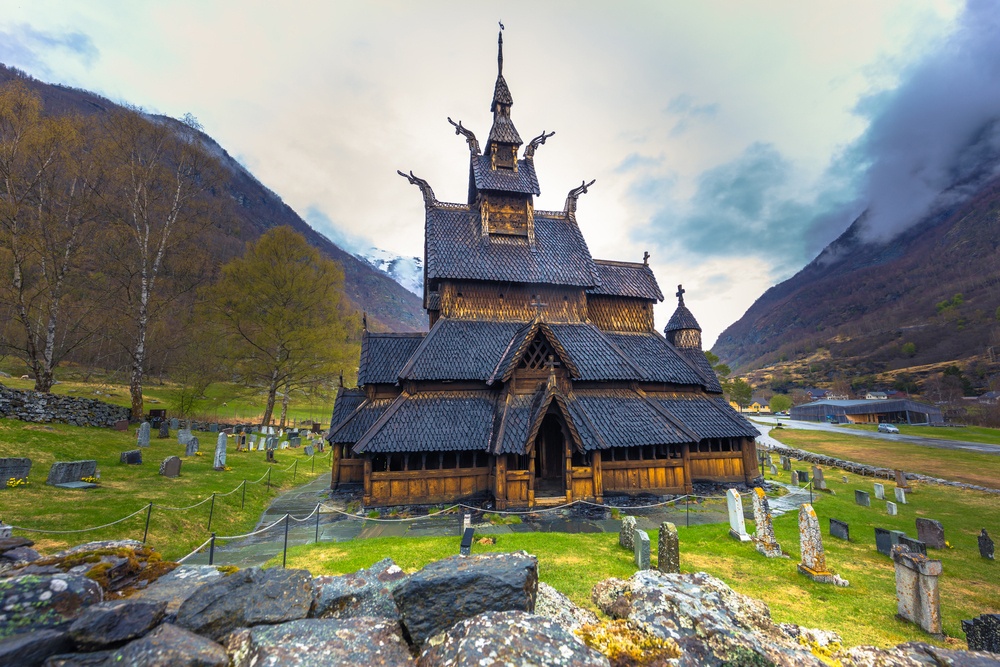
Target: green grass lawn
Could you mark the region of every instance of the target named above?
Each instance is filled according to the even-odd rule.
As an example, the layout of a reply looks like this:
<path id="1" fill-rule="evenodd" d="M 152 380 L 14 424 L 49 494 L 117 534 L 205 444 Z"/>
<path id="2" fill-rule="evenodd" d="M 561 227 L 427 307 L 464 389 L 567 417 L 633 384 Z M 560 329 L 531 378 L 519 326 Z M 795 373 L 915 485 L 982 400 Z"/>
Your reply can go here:
<path id="1" fill-rule="evenodd" d="M 328 474 L 328 452 L 315 458 L 315 470 L 301 448 L 276 451 L 277 465 L 266 464 L 264 452 L 236 452 L 231 438 L 226 461 L 229 471 L 213 471 L 216 433 L 197 433 L 203 456 L 184 458 L 184 446 L 178 444 L 174 431 L 170 439 L 158 440 L 154 432 L 150 447 L 142 450 L 143 465 L 129 466 L 119 463 L 120 452 L 135 448 L 135 426 L 127 432 L 56 424 L 33 424 L 0 418 L 0 457 L 27 456 L 33 460 L 28 486 L 10 489 L 0 485 L 0 518 L 13 525 L 50 530 L 70 530 L 103 525 L 143 508 L 149 501 L 154 503 L 147 542 L 171 559 L 185 555 L 209 537 L 208 524 L 211 502 L 186 511 L 169 511 L 160 507 L 187 507 L 215 493 L 223 494 L 239 487 L 244 479 L 254 483 L 272 469 L 270 491 L 265 484 L 247 484 L 244 509 L 242 489 L 225 497 L 217 496 L 212 519 L 212 530 L 220 535 L 237 535 L 251 530 L 270 501 L 282 490 L 298 486 L 321 474 Z M 65 535 L 17 532 L 34 540 L 39 550 L 50 551 L 91 540 L 125 538 L 142 539 L 146 516 L 144 512 L 121 524 L 95 531 Z M 87 490 L 58 489 L 44 484 L 52 462 L 97 459 L 101 479 L 99 488 Z M 171 455 L 182 456 L 181 477 L 170 479 L 157 474 L 162 460 Z M 296 469 L 284 471 L 297 460 Z"/>
<path id="2" fill-rule="evenodd" d="M 1000 446 L 1000 429 L 972 426 L 950 427 L 915 426 L 903 424 L 897 424 L 901 434 L 937 439 L 973 442 Z M 856 430 L 877 431 L 877 424 L 843 424 L 842 428 Z"/>
<path id="3" fill-rule="evenodd" d="M 945 479 L 1000 489 L 1000 456 L 959 450 L 938 449 L 901 442 L 874 439 L 823 431 L 811 431 L 786 428 L 771 432 L 771 437 L 791 447 L 866 464 L 924 474 Z"/>
<path id="4" fill-rule="evenodd" d="M 944 573 L 941 578 L 942 615 L 948 646 L 965 645 L 959 621 L 984 613 L 1000 613 L 1000 563 L 979 558 L 976 537 L 984 525 L 993 535 L 1000 535 L 1000 516 L 997 496 L 919 484 L 911 495 L 911 504 L 899 506 L 899 516 L 887 516 L 883 503 L 874 500 L 871 509 L 853 504 L 854 489 L 872 490 L 872 480 L 848 474 L 848 484 L 841 483 L 841 471 L 831 469 L 826 472 L 828 484 L 837 494 L 818 494 L 814 505 L 820 520 L 829 568 L 852 582 L 847 589 L 814 583 L 795 571 L 799 555 L 797 515 L 790 513 L 775 519 L 775 533 L 791 559 L 766 559 L 749 545 L 729 538 L 727 523 L 686 527 L 679 524 L 682 572 L 706 571 L 724 580 L 737 591 L 768 602 L 774 620 L 838 631 L 846 645 L 871 644 L 885 646 L 914 640 L 934 642 L 917 627 L 897 619 L 893 564 L 874 549 L 874 526 L 903 530 L 916 537 L 914 518 L 924 516 L 941 520 L 953 548 L 929 554 L 943 561 Z M 514 533 L 497 535 L 496 545 L 473 544 L 473 552 L 525 550 L 539 557 L 539 578 L 568 595 L 578 604 L 596 610 L 589 596 L 594 584 L 608 577 L 626 578 L 635 572 L 631 554 L 617 546 L 617 534 Z M 452 537 L 382 538 L 296 547 L 289 550 L 289 567 L 305 568 L 316 574 L 340 574 L 355 571 L 388 556 L 409 572 L 435 560 L 458 553 L 459 536 Z M 850 543 L 828 537 L 829 517 L 850 522 L 852 539 Z M 649 535 L 655 554 L 658 535 Z"/>

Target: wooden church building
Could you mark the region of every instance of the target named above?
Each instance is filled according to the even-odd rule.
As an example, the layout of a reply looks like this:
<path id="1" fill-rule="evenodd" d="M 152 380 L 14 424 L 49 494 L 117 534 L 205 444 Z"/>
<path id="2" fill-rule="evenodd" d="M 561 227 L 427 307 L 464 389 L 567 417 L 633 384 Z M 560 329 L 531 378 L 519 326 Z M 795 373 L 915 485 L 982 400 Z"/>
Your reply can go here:
<path id="1" fill-rule="evenodd" d="M 577 201 L 590 184 L 570 190 L 562 211 L 535 210 L 533 197 L 541 194 L 534 161 L 537 149 L 552 135 L 543 133 L 524 145 L 511 117 L 512 96 L 503 76 L 502 32 L 492 106 L 493 124 L 483 146 L 471 131 L 449 119 L 468 144 L 470 169 L 467 202 L 439 202 L 425 180 L 399 172 L 420 189 L 425 207 L 424 305 L 430 324 L 428 333 L 363 333 L 357 389 L 340 389 L 327 438 L 333 447 L 332 486 L 363 484 L 365 506 L 448 502 L 475 495 L 493 497 L 497 508 L 531 507 L 583 499 L 601 502 L 608 493 L 686 493 L 695 481 L 748 482 L 756 476 L 755 429 L 729 406 L 701 348 L 701 329 L 677 289 L 678 305 L 662 336 L 654 329 L 653 306 L 664 297 L 646 260 L 636 263 L 593 259 L 576 221 Z"/>

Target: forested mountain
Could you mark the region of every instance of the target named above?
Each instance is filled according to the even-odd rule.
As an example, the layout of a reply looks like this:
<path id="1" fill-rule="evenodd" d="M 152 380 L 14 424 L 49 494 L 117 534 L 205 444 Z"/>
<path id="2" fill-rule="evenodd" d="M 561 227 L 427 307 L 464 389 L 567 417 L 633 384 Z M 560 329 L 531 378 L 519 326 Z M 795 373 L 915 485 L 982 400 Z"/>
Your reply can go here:
<path id="1" fill-rule="evenodd" d="M 1000 177 L 996 177 L 997 156 L 985 156 L 973 175 L 952 186 L 954 204 L 944 206 L 886 242 L 867 239 L 864 214 L 797 275 L 767 290 L 744 315 L 721 334 L 712 351 L 741 374 L 782 361 L 822 357 L 809 380 L 818 381 L 954 362 L 984 379 L 997 372 L 996 357 L 1000 350 Z"/>
<path id="2" fill-rule="evenodd" d="M 220 264 L 241 253 L 246 243 L 255 240 L 268 229 L 288 225 L 304 236 L 325 255 L 338 262 L 344 270 L 345 280 L 344 291 L 350 306 L 359 311 L 367 311 L 369 326 L 375 329 L 410 331 L 425 329 L 427 325 L 420 298 L 372 266 L 342 249 L 311 227 L 273 192 L 259 182 L 208 135 L 177 120 L 161 116 L 150 116 L 151 120 L 168 124 L 175 132 L 185 134 L 196 132 L 203 146 L 216 158 L 221 169 L 223 182 L 210 193 L 218 222 L 204 228 L 199 244 L 208 249 Z M 27 77 L 16 70 L 0 65 L 0 86 L 14 79 L 21 79 L 43 102 L 45 114 L 54 115 L 73 113 L 84 115 L 104 114 L 118 107 L 115 103 L 89 92 L 62 86 L 49 84 Z"/>

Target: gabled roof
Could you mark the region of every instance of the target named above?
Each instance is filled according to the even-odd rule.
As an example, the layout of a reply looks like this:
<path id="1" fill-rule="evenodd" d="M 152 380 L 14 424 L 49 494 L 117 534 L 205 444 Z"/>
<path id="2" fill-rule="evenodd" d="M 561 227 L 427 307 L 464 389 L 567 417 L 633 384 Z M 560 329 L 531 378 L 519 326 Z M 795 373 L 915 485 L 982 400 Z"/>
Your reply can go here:
<path id="1" fill-rule="evenodd" d="M 537 392 L 533 394 L 514 394 L 505 392 L 501 402 L 498 406 L 499 417 L 492 447 L 495 454 L 505 454 L 509 453 L 522 454 L 525 450 L 529 430 L 531 426 L 531 419 L 541 398 L 541 393 Z"/>
<path id="2" fill-rule="evenodd" d="M 538 335 L 542 335 L 549 342 L 562 365 L 566 367 L 572 378 L 580 378 L 581 374 L 568 352 L 555 334 L 551 326 L 536 319 L 517 331 L 511 340 L 499 362 L 487 382 L 491 384 L 498 381 L 507 381 L 515 370 L 524 354 L 527 347 Z"/>
<path id="3" fill-rule="evenodd" d="M 755 437 L 759 434 L 756 428 L 731 408 L 722 397 L 710 397 L 694 394 L 678 394 L 669 395 L 649 394 L 649 398 L 665 408 L 689 429 L 697 435 L 699 439 L 737 437 Z"/>
<path id="4" fill-rule="evenodd" d="M 489 136 L 490 142 L 507 143 L 520 145 L 522 141 L 510 117 L 502 114 L 496 114 Z M 506 88 L 506 85 L 502 78 L 498 81 L 498 85 L 502 82 Z"/>
<path id="5" fill-rule="evenodd" d="M 620 262 L 595 259 L 594 261 L 600 280 L 601 284 L 588 290 L 588 294 L 620 296 L 662 301 L 664 297 L 649 266 L 643 263 Z"/>
<path id="6" fill-rule="evenodd" d="M 696 319 L 688 308 L 682 303 L 680 303 L 668 322 L 665 328 L 665 332 L 688 329 L 702 330 Z"/>
<path id="7" fill-rule="evenodd" d="M 691 442 L 691 438 L 680 425 L 674 423 L 641 395 L 631 390 L 582 390 L 573 392 L 569 397 L 570 410 L 573 415 L 586 450 L 658 444 L 669 444 Z"/>
<path id="8" fill-rule="evenodd" d="M 602 332 L 593 324 L 552 324 L 551 329 L 568 354 L 570 359 L 579 372 L 578 380 L 639 380 L 645 378 L 642 369 L 625 354 Z"/>
<path id="9" fill-rule="evenodd" d="M 365 394 L 363 390 L 359 388 L 352 388 L 340 387 L 337 392 L 334 407 L 331 418 L 330 434 L 343 422 L 349 418 L 352 414 L 365 400 Z"/>
<path id="10" fill-rule="evenodd" d="M 708 387 L 709 383 L 696 368 L 692 368 L 691 360 L 680 351 L 673 347 L 658 332 L 604 332 L 602 333 L 640 367 L 644 373 L 642 379 L 653 382 L 700 385 Z"/>
<path id="11" fill-rule="evenodd" d="M 540 195 L 540 189 L 533 161 L 527 160 L 519 162 L 517 170 L 500 168 L 495 170 L 491 168 L 491 155 L 472 155 L 471 160 L 472 175 L 477 190 L 488 190 L 523 194 Z M 513 133 L 512 138 L 517 140 L 516 144 L 521 142 L 511 123 L 510 129 Z M 493 132 L 489 138 L 493 139 Z"/>
<path id="12" fill-rule="evenodd" d="M 354 452 L 416 452 L 429 451 L 488 450 L 490 446 L 497 393 L 488 391 L 436 391 L 411 394 L 402 393 L 355 445 Z"/>
<path id="13" fill-rule="evenodd" d="M 696 369 L 703 380 L 706 391 L 713 393 L 721 394 L 723 390 L 716 374 L 711 365 L 706 358 L 703 351 L 699 348 L 694 348 L 690 349 L 677 349 L 677 353 L 688 360 L 692 367 Z"/>
<path id="14" fill-rule="evenodd" d="M 449 278 L 521 283 L 540 283 L 581 287 L 597 286 L 600 281 L 589 251 L 575 220 L 560 213 L 536 211 L 534 217 L 534 244 L 524 237 L 482 235 L 479 214 L 464 207 L 449 205 L 428 208 L 426 214 L 426 270 L 428 280 Z"/>
<path id="15" fill-rule="evenodd" d="M 327 440 L 332 443 L 343 443 L 352 444 L 358 441 L 385 412 L 394 399 L 390 398 L 364 400 L 342 421 L 332 428 Z"/>
<path id="16" fill-rule="evenodd" d="M 398 380 L 401 370 L 426 335 L 425 333 L 365 333 L 362 338 L 362 346 L 359 369 L 358 384 L 363 385 L 380 383 L 395 384 Z"/>
<path id="17" fill-rule="evenodd" d="M 517 331 L 525 326 L 523 322 L 476 321 L 439 318 L 400 372 L 400 377 L 410 380 L 489 380 L 497 365 Z"/>

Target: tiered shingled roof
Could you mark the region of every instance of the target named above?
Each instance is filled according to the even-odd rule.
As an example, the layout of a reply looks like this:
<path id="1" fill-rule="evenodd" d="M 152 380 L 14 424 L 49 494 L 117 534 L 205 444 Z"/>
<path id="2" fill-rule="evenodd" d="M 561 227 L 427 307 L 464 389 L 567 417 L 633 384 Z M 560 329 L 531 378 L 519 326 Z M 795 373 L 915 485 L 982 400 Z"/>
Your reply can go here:
<path id="1" fill-rule="evenodd" d="M 651 269 L 647 264 L 642 263 L 620 262 L 594 259 L 594 261 L 601 284 L 588 290 L 588 294 L 602 295 L 621 296 L 660 301 L 664 298 Z"/>
<path id="2" fill-rule="evenodd" d="M 465 450 L 488 450 L 491 440 L 497 393 L 490 391 L 432 391 L 413 394 L 402 393 L 353 447 L 355 452 L 411 452 Z"/>
<path id="3" fill-rule="evenodd" d="M 471 160 L 472 173 L 476 189 L 481 190 L 490 190 L 525 194 L 540 195 L 540 189 L 533 162 L 529 160 L 520 162 L 517 170 L 501 169 L 491 170 L 491 159 L 489 155 L 472 155 Z"/>
<path id="4" fill-rule="evenodd" d="M 369 384 L 395 384 L 398 380 L 401 370 L 425 337 L 424 333 L 365 333 L 362 338 L 361 360 L 359 369 L 358 384 L 362 386 Z"/>

